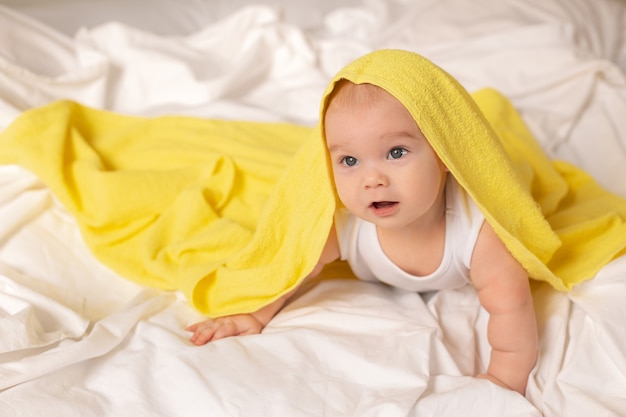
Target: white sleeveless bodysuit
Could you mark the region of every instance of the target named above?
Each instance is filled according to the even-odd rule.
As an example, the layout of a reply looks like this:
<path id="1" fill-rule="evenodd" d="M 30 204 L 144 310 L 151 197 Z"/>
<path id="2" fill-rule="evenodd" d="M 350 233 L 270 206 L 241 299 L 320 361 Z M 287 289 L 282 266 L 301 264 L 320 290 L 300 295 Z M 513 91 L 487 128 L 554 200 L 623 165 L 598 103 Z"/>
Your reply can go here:
<path id="1" fill-rule="evenodd" d="M 469 283 L 469 268 L 472 254 L 484 217 L 476 205 L 471 199 L 450 175 L 446 184 L 446 224 L 444 252 L 441 263 L 432 274 L 425 276 L 414 276 L 402 270 L 387 257 L 380 244 L 375 225 L 354 216 L 345 209 L 338 210 L 335 216 L 335 222 L 342 260 L 347 260 L 357 278 L 368 281 L 380 281 L 395 287 L 418 292 L 459 288 Z"/>

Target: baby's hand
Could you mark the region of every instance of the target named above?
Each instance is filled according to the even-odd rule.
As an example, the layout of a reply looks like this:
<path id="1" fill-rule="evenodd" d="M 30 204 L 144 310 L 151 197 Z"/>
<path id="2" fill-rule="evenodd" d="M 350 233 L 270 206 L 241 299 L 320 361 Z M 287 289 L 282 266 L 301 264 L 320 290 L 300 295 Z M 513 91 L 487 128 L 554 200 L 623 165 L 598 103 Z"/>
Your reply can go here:
<path id="1" fill-rule="evenodd" d="M 214 319 L 210 319 L 191 325 L 185 329 L 194 333 L 190 338 L 191 342 L 196 345 L 203 345 L 210 341 L 213 341 L 227 337 L 240 335 L 259 334 L 263 328 L 263 324 L 252 315 L 247 314 L 227 316 Z"/>

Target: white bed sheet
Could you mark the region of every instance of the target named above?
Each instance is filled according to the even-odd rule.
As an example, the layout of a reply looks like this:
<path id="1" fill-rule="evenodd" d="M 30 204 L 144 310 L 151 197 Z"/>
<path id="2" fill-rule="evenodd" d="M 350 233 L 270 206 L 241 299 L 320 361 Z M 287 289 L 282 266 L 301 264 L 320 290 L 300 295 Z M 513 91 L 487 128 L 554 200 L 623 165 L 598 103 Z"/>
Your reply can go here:
<path id="1" fill-rule="evenodd" d="M 626 261 L 615 261 L 593 280 L 564 295 L 538 283 L 534 291 L 541 338 L 539 360 L 525 397 L 468 376 L 484 368 L 487 361 L 486 317 L 471 288 L 436 293 L 426 301 L 417 295 L 353 280 L 326 280 L 302 293 L 275 318 L 261 335 L 223 340 L 200 348 L 190 345 L 184 327 L 200 318 L 179 294 L 144 288 L 117 276 L 90 256 L 72 219 L 37 178 L 17 166 L 0 167 L 0 416 L 193 416 L 198 415 L 243 416 L 626 416 Z M 21 111 L 61 98 L 71 98 L 99 108 L 140 115 L 179 114 L 257 120 L 285 120 L 314 125 L 322 91 L 333 72 L 360 54 L 379 47 L 399 47 L 421 52 L 452 73 L 470 90 L 492 85 L 511 98 L 549 155 L 571 161 L 591 172 L 605 187 L 626 197 L 626 8 L 611 0 L 498 1 L 494 0 L 391 1 L 369 0 L 319 3 L 289 2 L 243 7 L 244 2 L 230 3 L 231 8 L 209 8 L 199 1 L 170 2 L 169 26 L 147 18 L 142 26 L 127 7 L 126 24 L 112 21 L 116 2 L 98 3 L 110 13 L 85 14 L 85 27 L 50 17 L 57 29 L 11 9 L 0 7 L 0 128 L 5 128 Z M 71 10 L 85 11 L 69 1 L 56 1 L 55 13 Z M 164 13 L 169 2 L 159 0 L 153 7 Z M 31 6 L 30 14 L 44 3 L 29 2 Z"/>

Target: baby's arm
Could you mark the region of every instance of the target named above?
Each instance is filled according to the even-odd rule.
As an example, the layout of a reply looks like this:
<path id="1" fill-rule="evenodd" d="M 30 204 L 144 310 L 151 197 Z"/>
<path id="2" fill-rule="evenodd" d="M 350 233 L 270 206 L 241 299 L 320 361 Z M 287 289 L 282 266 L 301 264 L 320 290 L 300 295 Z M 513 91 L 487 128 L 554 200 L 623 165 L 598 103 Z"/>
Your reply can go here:
<path id="1" fill-rule="evenodd" d="M 295 290 L 253 313 L 247 314 L 241 314 L 221 317 L 213 319 L 209 319 L 190 325 L 185 329 L 193 333 L 189 340 L 196 345 L 202 345 L 208 342 L 218 340 L 227 337 L 260 333 L 265 326 L 276 313 L 281 309 L 288 299 L 295 291 Z"/>
<path id="2" fill-rule="evenodd" d="M 471 260 L 471 278 L 477 290 L 480 302 L 490 315 L 487 336 L 492 349 L 490 362 L 486 374 L 478 376 L 490 380 L 504 387 L 515 390 L 524 395 L 529 375 L 536 361 L 538 346 L 537 326 L 528 274 L 513 257 L 489 225 L 485 223 L 482 228 Z"/>
<path id="3" fill-rule="evenodd" d="M 276 315 L 289 299 L 297 290 L 297 288 L 268 305 L 253 313 L 247 314 L 240 314 L 205 320 L 187 327 L 187 331 L 193 332 L 190 341 L 197 345 L 202 345 L 208 342 L 231 336 L 254 334 L 260 333 L 270 320 Z M 318 262 L 312 272 L 302 282 L 319 274 L 325 265 L 339 258 L 339 248 L 334 226 L 331 229 L 328 239 Z"/>

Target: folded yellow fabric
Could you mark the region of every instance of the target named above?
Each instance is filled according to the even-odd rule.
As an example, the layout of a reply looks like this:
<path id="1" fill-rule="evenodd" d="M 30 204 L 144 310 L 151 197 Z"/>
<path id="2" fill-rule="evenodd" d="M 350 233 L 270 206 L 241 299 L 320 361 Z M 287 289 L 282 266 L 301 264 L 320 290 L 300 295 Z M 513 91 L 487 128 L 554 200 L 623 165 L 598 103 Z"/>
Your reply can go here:
<path id="1" fill-rule="evenodd" d="M 321 165 L 299 176 L 300 167 L 285 169 L 305 140 L 316 132 L 314 128 L 278 123 L 258 123 L 179 117 L 141 118 L 100 111 L 69 101 L 60 101 L 24 113 L 0 135 L 0 163 L 19 164 L 36 173 L 76 219 L 84 239 L 97 258 L 124 277 L 143 284 L 164 289 L 181 289 L 198 311 L 214 316 L 253 311 L 277 298 L 312 270 L 318 260 L 311 254 L 320 253 L 332 221 L 333 208 L 320 199 L 303 204 L 307 197 L 331 186 L 321 179 L 325 174 Z M 307 156 L 319 160 L 324 156 L 311 153 Z M 272 196 L 278 182 L 281 192 Z M 309 236 L 313 229 L 319 237 Z"/>
<path id="2" fill-rule="evenodd" d="M 254 311 L 296 287 L 316 264 L 329 231 L 337 203 L 321 129 L 278 123 L 260 123 L 179 117 L 139 118 L 95 110 L 69 101 L 60 101 L 25 113 L 0 135 L 0 163 L 19 164 L 36 173 L 75 217 L 84 238 L 96 257 L 121 275 L 145 285 L 182 290 L 194 306 L 205 315 L 216 316 Z M 577 168 L 547 159 L 509 102 L 494 90 L 483 90 L 471 98 L 457 82 L 423 57 L 409 52 L 385 50 L 364 56 L 340 71 L 327 88 L 326 96 L 339 78 L 378 85 L 397 97 L 407 108 L 452 173 L 475 200 L 506 245 L 534 278 L 546 281 L 562 291 L 594 275 L 605 264 L 623 252 L 626 245 L 626 201 L 601 189 L 591 178 Z"/>

